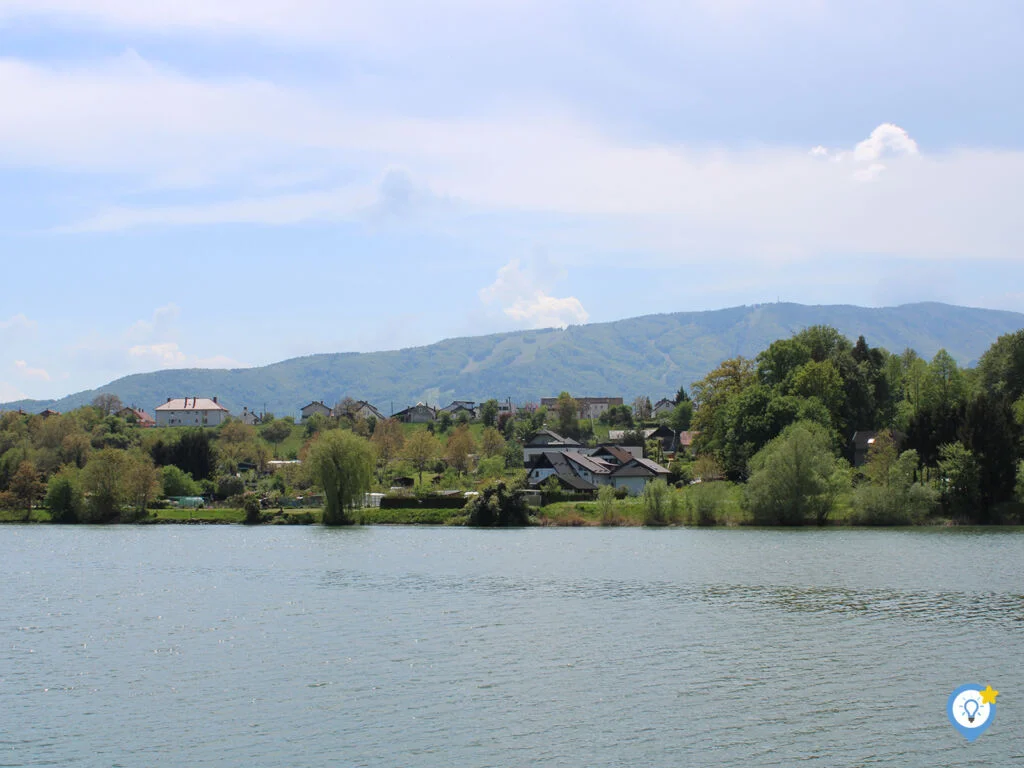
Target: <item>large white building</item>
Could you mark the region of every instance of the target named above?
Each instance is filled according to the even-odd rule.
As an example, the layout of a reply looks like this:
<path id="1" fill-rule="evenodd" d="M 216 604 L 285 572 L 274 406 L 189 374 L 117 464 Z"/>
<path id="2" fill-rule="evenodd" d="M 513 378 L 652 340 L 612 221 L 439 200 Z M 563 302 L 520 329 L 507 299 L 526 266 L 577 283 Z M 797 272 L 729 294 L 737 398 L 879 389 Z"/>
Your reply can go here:
<path id="1" fill-rule="evenodd" d="M 157 427 L 174 426 L 216 426 L 226 420 L 229 415 L 229 411 L 217 402 L 217 396 L 211 399 L 207 398 L 188 397 L 176 399 L 168 398 L 167 402 L 155 408 L 156 423 Z"/>

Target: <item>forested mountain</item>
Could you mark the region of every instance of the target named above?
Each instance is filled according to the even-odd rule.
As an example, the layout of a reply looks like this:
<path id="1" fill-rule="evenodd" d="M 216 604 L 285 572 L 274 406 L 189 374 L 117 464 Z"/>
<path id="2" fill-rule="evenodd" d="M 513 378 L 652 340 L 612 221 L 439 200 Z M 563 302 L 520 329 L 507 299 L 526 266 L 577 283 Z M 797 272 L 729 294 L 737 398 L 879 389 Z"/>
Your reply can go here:
<path id="1" fill-rule="evenodd" d="M 854 341 L 863 334 L 871 346 L 898 352 L 910 346 L 927 359 L 944 347 L 961 366 L 972 365 L 1000 335 L 1024 328 L 1024 314 L 923 302 L 890 308 L 865 308 L 845 305 L 819 306 L 779 303 L 708 311 L 653 315 L 606 323 L 444 340 L 428 346 L 372 353 L 318 354 L 256 368 L 232 370 L 166 370 L 124 377 L 95 390 L 80 392 L 55 401 L 23 401 L 0 406 L 34 411 L 49 407 L 64 411 L 88 403 L 100 392 L 116 393 L 123 401 L 151 410 L 171 396 L 217 396 L 232 411 L 267 408 L 278 415 L 296 415 L 299 408 L 314 398 L 332 404 L 345 395 L 374 402 L 385 414 L 419 401 L 442 405 L 455 398 L 481 400 L 492 397 L 534 401 L 567 390 L 577 395 L 621 395 L 628 400 L 643 393 L 655 399 L 673 394 L 680 385 L 688 386 L 726 359 L 738 355 L 752 357 L 773 342 L 813 325 L 830 325 Z"/>

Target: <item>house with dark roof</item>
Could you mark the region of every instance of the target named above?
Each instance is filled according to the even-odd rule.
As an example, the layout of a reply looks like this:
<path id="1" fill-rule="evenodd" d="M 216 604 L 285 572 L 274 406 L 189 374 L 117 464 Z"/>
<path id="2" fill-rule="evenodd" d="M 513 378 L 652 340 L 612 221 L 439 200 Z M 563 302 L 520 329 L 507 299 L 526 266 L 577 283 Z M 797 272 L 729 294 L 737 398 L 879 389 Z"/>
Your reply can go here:
<path id="1" fill-rule="evenodd" d="M 649 459 L 641 458 L 633 458 L 630 462 L 617 468 L 611 475 L 611 484 L 616 488 L 626 488 L 630 495 L 636 495 L 641 494 L 648 483 L 657 479 L 668 479 L 669 470 Z"/>
<path id="2" fill-rule="evenodd" d="M 575 450 L 581 447 L 579 442 L 571 438 L 566 438 L 548 429 L 543 429 L 534 433 L 525 444 L 523 449 L 524 465 L 529 465 L 533 457 L 547 451 Z"/>
<path id="3" fill-rule="evenodd" d="M 607 460 L 601 456 L 588 455 L 579 451 L 565 450 L 561 451 L 551 450 L 537 454 L 527 468 L 527 482 L 530 487 L 536 488 L 553 479 L 566 490 L 586 492 L 597 490 L 601 486 L 606 485 L 616 488 L 625 488 L 632 496 L 642 493 L 648 482 L 660 478 L 668 478 L 669 471 L 655 462 L 624 452 L 609 449 L 606 454 L 612 460 Z"/>
<path id="4" fill-rule="evenodd" d="M 333 410 L 322 401 L 313 401 L 300 409 L 300 423 L 306 422 L 309 418 L 315 414 L 319 414 L 325 418 L 331 418 Z"/>
<path id="5" fill-rule="evenodd" d="M 666 417 L 672 414 L 676 406 L 675 402 L 672 400 L 667 398 L 663 398 L 656 403 L 655 403 L 652 409 L 652 417 L 655 418 Z"/>
<path id="6" fill-rule="evenodd" d="M 421 402 L 395 413 L 392 417 L 399 421 L 409 423 L 426 423 L 436 421 L 437 411 L 432 407 Z"/>
<path id="7" fill-rule="evenodd" d="M 639 430 L 643 437 L 644 442 L 654 439 L 659 441 L 663 451 L 667 454 L 672 454 L 677 450 L 678 444 L 678 435 L 675 430 L 663 424 L 655 428 L 647 428 Z M 609 431 L 609 441 L 613 443 L 621 443 L 625 438 L 627 433 L 638 431 L 617 429 Z"/>
<path id="8" fill-rule="evenodd" d="M 643 453 L 642 447 L 638 446 L 624 446 L 612 444 L 603 444 L 594 449 L 590 450 L 589 455 L 603 460 L 614 465 L 621 465 L 627 463 L 635 457 L 642 457 Z"/>
<path id="9" fill-rule="evenodd" d="M 457 419 L 460 415 L 465 414 L 469 420 L 475 419 L 477 415 L 477 411 L 475 401 L 454 400 L 448 405 L 438 410 L 438 416 L 442 413 L 448 413 L 453 419 Z"/>
<path id="10" fill-rule="evenodd" d="M 249 410 L 247 406 L 245 406 L 242 413 L 239 417 L 239 419 L 244 425 L 255 426 L 261 422 L 261 417 L 255 412 Z"/>
<path id="11" fill-rule="evenodd" d="M 373 418 L 380 422 L 387 418 L 373 405 L 366 401 L 357 401 L 356 406 L 351 412 L 353 417 L 367 419 Z"/>
<path id="12" fill-rule="evenodd" d="M 866 463 L 870 451 L 877 441 L 884 433 L 871 430 L 859 430 L 854 432 L 851 441 L 853 452 L 853 467 L 861 467 Z M 898 452 L 907 436 L 903 433 L 894 429 L 891 435 Z"/>

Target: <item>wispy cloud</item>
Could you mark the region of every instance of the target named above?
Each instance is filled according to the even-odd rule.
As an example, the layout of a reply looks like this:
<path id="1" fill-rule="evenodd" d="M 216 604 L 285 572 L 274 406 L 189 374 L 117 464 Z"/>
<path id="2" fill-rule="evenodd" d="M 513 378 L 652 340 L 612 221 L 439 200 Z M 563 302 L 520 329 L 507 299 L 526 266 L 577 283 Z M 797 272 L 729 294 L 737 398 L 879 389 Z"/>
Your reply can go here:
<path id="1" fill-rule="evenodd" d="M 38 379 L 44 381 L 50 381 L 52 376 L 44 369 L 30 366 L 25 360 L 16 360 L 14 366 L 21 376 L 30 379 Z"/>
<path id="2" fill-rule="evenodd" d="M 884 122 L 854 146 L 844 148 L 772 147 L 729 149 L 613 138 L 593 125 L 563 113 L 526 111 L 478 118 L 412 118 L 341 105 L 317 92 L 250 79 L 217 80 L 189 77 L 129 56 L 100 67 L 56 68 L 9 60 L 0 62 L 0 99 L 20 106 L 0 123 L 0 162 L 23 166 L 137 175 L 151 179 L 170 173 L 206 175 L 211 190 L 189 205 L 111 205 L 71 227 L 105 231 L 144 226 L 193 226 L 227 222 L 287 225 L 305 221 L 350 218 L 398 191 L 380 182 L 395 167 L 403 168 L 402 182 L 427 189 L 469 212 L 575 217 L 588 222 L 576 245 L 583 248 L 639 245 L 669 264 L 714 254 L 744 254 L 750 259 L 819 258 L 824 253 L 873 253 L 926 258 L 963 258 L 983 251 L 989 258 L 1017 258 L 1024 241 L 1015 211 L 1024 185 L 1024 152 L 969 150 L 928 153 L 903 128 Z M 256 198 L 232 193 L 273 170 L 301 175 L 316 165 L 347 177 L 346 184 Z"/>
<path id="3" fill-rule="evenodd" d="M 23 314 L 17 314 L 6 320 L 0 320 L 0 332 L 7 333 L 25 333 L 34 332 L 37 328 L 37 323 Z"/>

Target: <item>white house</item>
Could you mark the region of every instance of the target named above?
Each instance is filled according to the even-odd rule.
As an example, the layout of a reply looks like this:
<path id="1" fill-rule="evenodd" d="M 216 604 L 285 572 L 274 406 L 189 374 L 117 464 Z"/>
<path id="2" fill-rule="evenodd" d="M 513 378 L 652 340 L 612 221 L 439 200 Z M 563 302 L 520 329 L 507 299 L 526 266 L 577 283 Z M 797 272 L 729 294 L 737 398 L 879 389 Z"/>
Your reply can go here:
<path id="1" fill-rule="evenodd" d="M 300 421 L 305 423 L 313 414 L 319 414 L 328 419 L 332 414 L 332 409 L 321 401 L 313 401 L 300 409 L 301 417 Z"/>
<path id="2" fill-rule="evenodd" d="M 260 418 L 258 414 L 249 410 L 247 406 L 243 407 L 243 413 L 239 416 L 239 420 L 244 424 L 252 426 L 256 425 L 260 423 Z"/>
<path id="3" fill-rule="evenodd" d="M 394 414 L 393 417 L 401 422 L 414 423 L 425 423 L 435 421 L 437 413 L 434 408 L 423 403 L 419 403 Z"/>
<path id="4" fill-rule="evenodd" d="M 156 425 L 160 427 L 169 426 L 216 426 L 223 422 L 230 414 L 228 410 L 218 403 L 217 396 L 211 399 L 205 398 L 187 397 L 176 399 L 168 398 L 167 402 L 155 408 Z"/>
<path id="5" fill-rule="evenodd" d="M 659 418 L 663 416 L 670 416 L 674 410 L 676 405 L 673 400 L 663 398 L 653 405 L 652 416 L 655 418 Z"/>
<path id="6" fill-rule="evenodd" d="M 579 413 L 579 419 L 597 419 L 610 408 L 623 405 L 623 397 L 575 397 Z M 558 397 L 553 398 L 541 398 L 541 405 L 551 410 L 557 405 Z"/>
<path id="7" fill-rule="evenodd" d="M 358 401 L 355 408 L 352 413 L 353 417 L 367 419 L 373 418 L 379 421 L 383 421 L 387 418 L 374 406 L 366 401 Z"/>

